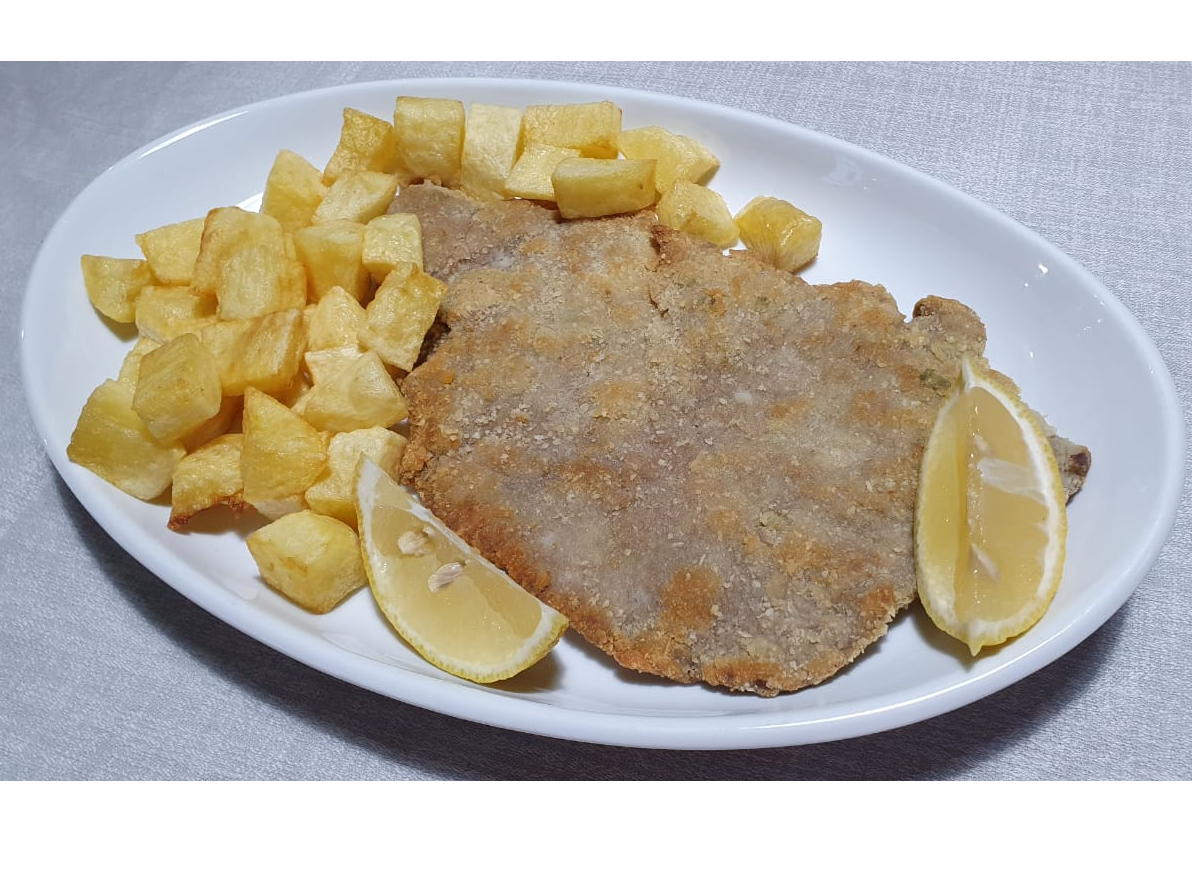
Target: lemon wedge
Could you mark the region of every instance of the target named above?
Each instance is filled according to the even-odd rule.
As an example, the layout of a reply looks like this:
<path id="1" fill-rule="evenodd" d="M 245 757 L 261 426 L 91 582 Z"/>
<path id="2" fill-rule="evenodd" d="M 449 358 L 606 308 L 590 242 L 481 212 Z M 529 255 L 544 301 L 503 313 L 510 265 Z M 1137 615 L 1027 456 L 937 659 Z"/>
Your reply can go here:
<path id="1" fill-rule="evenodd" d="M 547 606 L 474 551 L 371 460 L 365 456 L 357 469 L 356 499 L 361 549 L 370 586 L 378 607 L 402 638 L 434 666 L 468 680 L 484 684 L 506 679 L 535 664 L 553 648 L 569 624 L 564 615 Z"/>
<path id="2" fill-rule="evenodd" d="M 1036 416 L 997 374 L 983 371 L 965 356 L 958 380 L 943 401 L 925 448 L 918 489 L 915 528 L 916 571 L 920 601 L 936 626 L 967 645 L 975 657 L 983 647 L 998 645 L 1030 628 L 1044 615 L 1058 588 L 1064 564 L 1067 523 L 1064 492 L 1056 459 Z"/>

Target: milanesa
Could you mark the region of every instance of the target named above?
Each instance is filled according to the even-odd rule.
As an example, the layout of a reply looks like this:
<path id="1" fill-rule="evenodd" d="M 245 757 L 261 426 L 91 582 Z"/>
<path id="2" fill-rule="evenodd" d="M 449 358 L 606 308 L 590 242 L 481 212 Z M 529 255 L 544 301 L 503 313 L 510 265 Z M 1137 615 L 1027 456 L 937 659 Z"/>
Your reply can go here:
<path id="1" fill-rule="evenodd" d="M 426 270 L 449 284 L 434 342 L 402 387 L 410 409 L 410 438 L 401 473 L 431 510 L 516 580 L 569 618 L 572 628 L 628 669 L 769 696 L 822 682 L 859 656 L 915 596 L 912 519 L 920 456 L 942 395 L 955 379 L 961 354 L 982 354 L 986 332 L 977 314 L 958 302 L 932 296 L 919 301 L 909 322 L 883 287 L 856 282 L 816 287 L 740 252 L 724 255 L 710 245 L 657 225 L 651 214 L 562 222 L 550 209 L 522 200 L 483 205 L 435 185 L 403 189 L 391 210 L 416 213 L 422 224 Z M 1071 494 L 1088 469 L 1088 451 L 1055 438 Z"/>

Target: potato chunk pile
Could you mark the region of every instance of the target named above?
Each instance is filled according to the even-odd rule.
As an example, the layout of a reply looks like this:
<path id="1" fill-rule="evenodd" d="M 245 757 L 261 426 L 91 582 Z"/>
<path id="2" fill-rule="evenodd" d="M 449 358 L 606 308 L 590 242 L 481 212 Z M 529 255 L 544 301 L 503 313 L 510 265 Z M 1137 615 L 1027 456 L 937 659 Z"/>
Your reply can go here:
<path id="1" fill-rule="evenodd" d="M 110 320 L 135 327 L 136 336 L 116 377 L 99 384 L 82 409 L 67 451 L 68 457 L 132 496 L 151 502 L 169 495 L 168 527 L 181 532 L 196 515 L 221 506 L 236 515 L 253 510 L 262 521 L 246 540 L 264 581 L 310 612 L 326 613 L 366 582 L 357 536 L 354 491 L 357 465 L 364 455 L 395 476 L 407 441 L 396 429 L 407 415 L 400 380 L 416 365 L 446 287 L 422 269 L 422 233 L 416 216 L 387 211 L 402 186 L 429 179 L 483 201 L 518 199 L 552 203 L 565 219 L 654 210 L 661 222 L 727 248 L 746 237 L 746 247 L 789 269 L 804 265 L 818 252 L 819 222 L 788 203 L 769 200 L 764 214 L 733 218 L 722 197 L 704 184 L 720 163 L 696 140 L 655 126 L 623 130 L 621 109 L 611 102 L 528 106 L 524 109 L 439 98 L 400 96 L 390 121 L 352 108 L 344 109 L 338 144 L 323 169 L 282 147 L 267 173 L 259 212 L 221 205 L 201 217 L 167 224 L 134 236 L 142 258 L 81 257 L 83 283 L 94 309 Z M 798 229 L 797 251 L 787 243 Z"/>

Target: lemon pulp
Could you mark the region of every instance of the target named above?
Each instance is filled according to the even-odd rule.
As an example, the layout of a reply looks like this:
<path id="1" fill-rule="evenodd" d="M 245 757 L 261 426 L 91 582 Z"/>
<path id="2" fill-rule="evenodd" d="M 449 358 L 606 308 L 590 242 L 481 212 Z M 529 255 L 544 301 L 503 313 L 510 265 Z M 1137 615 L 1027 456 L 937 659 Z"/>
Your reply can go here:
<path id="1" fill-rule="evenodd" d="M 373 596 L 383 614 L 410 645 L 437 668 L 482 684 L 508 678 L 537 662 L 551 650 L 568 625 L 565 617 L 526 591 L 472 549 L 367 457 L 363 459 L 357 472 L 356 500 L 362 553 Z"/>
<path id="2" fill-rule="evenodd" d="M 938 627 L 967 644 L 974 656 L 984 647 L 999 644 L 1033 626 L 1051 604 L 1062 574 L 1067 523 L 1063 490 L 1057 463 L 1038 421 L 1009 385 L 978 369 L 969 357 L 964 359 L 959 379 L 942 404 L 924 454 L 917 501 L 915 540 L 919 596 L 928 614 Z"/>

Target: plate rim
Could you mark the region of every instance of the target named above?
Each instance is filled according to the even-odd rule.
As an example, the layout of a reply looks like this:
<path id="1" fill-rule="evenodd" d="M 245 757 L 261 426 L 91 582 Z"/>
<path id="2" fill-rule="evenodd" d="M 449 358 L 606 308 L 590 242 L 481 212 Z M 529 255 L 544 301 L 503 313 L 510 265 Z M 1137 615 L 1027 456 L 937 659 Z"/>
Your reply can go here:
<path id="1" fill-rule="evenodd" d="M 1077 646 L 1122 607 L 1155 563 L 1174 526 L 1184 482 L 1185 424 L 1174 381 L 1155 343 L 1129 308 L 1082 264 L 1014 218 L 942 180 L 879 152 L 783 119 L 706 100 L 643 89 L 564 80 L 491 77 L 446 77 L 365 80 L 299 91 L 244 104 L 178 128 L 135 149 L 101 171 L 69 201 L 44 236 L 26 281 L 20 316 L 20 368 L 25 401 L 47 456 L 74 496 L 113 541 L 146 569 L 189 601 L 265 645 L 333 677 L 390 698 L 456 718 L 535 735 L 613 746 L 686 749 L 769 748 L 840 740 L 902 727 L 969 705 L 1036 672 Z M 1163 478 L 1172 484 L 1159 492 L 1150 530 L 1109 589 L 1121 597 L 1087 606 L 1068 625 L 1009 662 L 930 694 L 836 716 L 774 722 L 774 715 L 731 715 L 731 726 L 710 717 L 632 716 L 632 734 L 619 726 L 590 722 L 593 713 L 527 699 L 506 699 L 481 687 L 478 700 L 467 694 L 476 686 L 388 668 L 382 676 L 398 678 L 398 686 L 370 685 L 371 674 L 357 672 L 368 659 L 340 649 L 329 661 L 324 650 L 310 650 L 305 635 L 252 610 L 250 602 L 212 598 L 207 589 L 223 590 L 217 584 L 194 577 L 194 571 L 174 553 L 164 556 L 113 534 L 124 524 L 114 504 L 99 498 L 101 489 L 83 478 L 83 471 L 50 447 L 49 424 L 32 388 L 36 374 L 27 332 L 33 316 L 33 292 L 51 255 L 50 248 L 87 196 L 106 179 L 175 142 L 263 108 L 361 90 L 447 91 L 455 87 L 469 89 L 498 87 L 526 91 L 541 90 L 669 104 L 778 129 L 864 159 L 961 203 L 968 213 L 975 213 L 1063 259 L 1084 287 L 1098 295 L 1145 362 L 1159 402 L 1168 409 L 1164 455 L 1171 457 Z M 477 716 L 470 705 L 493 698 L 503 717 Z M 625 723 L 626 714 L 610 714 Z"/>

